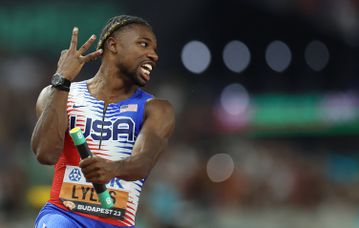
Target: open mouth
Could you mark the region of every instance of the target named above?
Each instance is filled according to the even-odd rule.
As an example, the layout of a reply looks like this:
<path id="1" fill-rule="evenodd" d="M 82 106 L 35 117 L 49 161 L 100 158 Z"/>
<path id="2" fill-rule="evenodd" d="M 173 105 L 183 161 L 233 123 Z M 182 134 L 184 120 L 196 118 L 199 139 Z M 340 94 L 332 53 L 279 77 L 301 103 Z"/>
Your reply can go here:
<path id="1" fill-rule="evenodd" d="M 145 65 L 144 63 L 141 67 L 141 69 L 144 75 L 147 75 L 145 76 L 149 77 L 151 72 L 153 68 L 151 64 L 147 63 Z"/>

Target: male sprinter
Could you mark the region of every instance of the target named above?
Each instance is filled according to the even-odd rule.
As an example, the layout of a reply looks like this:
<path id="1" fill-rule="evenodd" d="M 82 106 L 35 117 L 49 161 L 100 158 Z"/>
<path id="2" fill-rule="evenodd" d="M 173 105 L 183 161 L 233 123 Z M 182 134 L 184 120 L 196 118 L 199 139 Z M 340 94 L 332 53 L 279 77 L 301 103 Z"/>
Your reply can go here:
<path id="1" fill-rule="evenodd" d="M 38 98 L 36 109 L 38 120 L 33 131 L 31 142 L 33 151 L 41 164 L 56 165 L 50 198 L 39 214 L 35 223 L 36 227 L 62 228 L 69 227 L 135 227 L 135 218 L 142 186 L 161 153 L 165 148 L 174 128 L 174 110 L 168 101 L 155 98 L 141 89 L 150 79 L 150 75 L 158 60 L 156 38 L 151 27 L 144 19 L 134 16 L 122 15 L 110 19 L 103 29 L 96 51 L 85 54 L 96 38 L 94 34 L 78 49 L 78 28 L 74 27 L 69 49 L 62 51 L 57 68 L 50 85 L 43 89 Z M 80 127 L 94 156 L 80 161 L 79 155 L 69 135 L 69 130 L 75 127 Z M 102 62 L 97 73 L 89 80 L 73 82 L 85 63 L 102 55 Z M 109 209 L 102 208 L 91 183 L 106 184 L 115 205 Z"/>

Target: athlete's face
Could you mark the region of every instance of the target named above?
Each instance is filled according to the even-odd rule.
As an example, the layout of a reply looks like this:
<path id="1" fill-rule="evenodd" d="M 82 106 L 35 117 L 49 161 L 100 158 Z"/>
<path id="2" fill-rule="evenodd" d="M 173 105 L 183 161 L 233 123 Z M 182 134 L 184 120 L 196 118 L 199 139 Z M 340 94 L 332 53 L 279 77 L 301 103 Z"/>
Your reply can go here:
<path id="1" fill-rule="evenodd" d="M 117 55 L 116 60 L 116 65 L 121 74 L 127 77 L 134 83 L 139 86 L 144 86 L 150 79 L 150 74 L 156 64 L 158 60 L 158 56 L 156 52 L 157 44 L 156 38 L 154 34 L 148 27 L 143 25 L 134 24 L 128 26 L 122 30 L 117 33 L 114 38 L 116 42 Z"/>

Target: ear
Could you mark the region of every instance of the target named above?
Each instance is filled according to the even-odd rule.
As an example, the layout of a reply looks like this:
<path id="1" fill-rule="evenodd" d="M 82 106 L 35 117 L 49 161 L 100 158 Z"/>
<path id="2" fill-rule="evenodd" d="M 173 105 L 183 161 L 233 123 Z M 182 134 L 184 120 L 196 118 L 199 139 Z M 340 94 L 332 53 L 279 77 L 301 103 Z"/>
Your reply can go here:
<path id="1" fill-rule="evenodd" d="M 117 43 L 117 42 L 115 38 L 110 36 L 106 41 L 106 45 L 107 49 L 113 53 L 117 53 L 117 47 L 116 49 Z"/>

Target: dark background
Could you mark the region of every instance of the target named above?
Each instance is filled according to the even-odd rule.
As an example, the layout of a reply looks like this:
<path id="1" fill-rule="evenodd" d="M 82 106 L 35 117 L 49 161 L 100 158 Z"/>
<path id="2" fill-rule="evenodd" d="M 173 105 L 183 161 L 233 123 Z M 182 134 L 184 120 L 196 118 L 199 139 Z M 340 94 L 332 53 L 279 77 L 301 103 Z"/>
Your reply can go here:
<path id="1" fill-rule="evenodd" d="M 355 0 L 306 0 L 162 1 L 63 1 L 59 3 L 47 1 L 1 1 L 0 14 L 0 159 L 0 227 L 32 227 L 37 213 L 47 199 L 52 178 L 52 167 L 39 165 L 30 149 L 31 133 L 36 121 L 35 112 L 36 99 L 42 88 L 48 84 L 55 70 L 60 51 L 68 47 L 73 26 L 80 27 L 80 44 L 92 34 L 99 35 L 101 28 L 110 17 L 122 14 L 138 15 L 149 21 L 157 35 L 160 60 L 146 89 L 157 96 L 170 100 L 176 110 L 177 126 L 168 148 L 149 177 L 142 194 L 136 227 L 240 227 L 355 227 L 359 226 L 358 207 L 359 147 L 357 141 L 359 133 L 358 93 L 359 79 L 359 2 Z M 200 73 L 191 72 L 182 62 L 183 47 L 193 40 L 202 42 L 208 49 L 211 57 L 207 67 Z M 249 66 L 240 72 L 234 72 L 226 66 L 223 57 L 224 48 L 230 41 L 239 41 L 246 45 L 250 53 Z M 287 68 L 279 72 L 272 69 L 266 62 L 266 49 L 274 41 L 284 42 L 290 50 L 291 59 Z M 306 49 L 312 41 L 318 41 L 326 47 L 328 60 L 321 70 L 314 69 L 306 62 Z M 76 80 L 88 79 L 96 73 L 100 60 L 87 63 Z M 237 88 L 230 97 L 223 97 L 223 92 L 230 84 Z M 320 62 L 325 57 L 314 54 L 308 57 Z M 224 107 L 221 101 L 232 101 L 229 106 Z"/>

